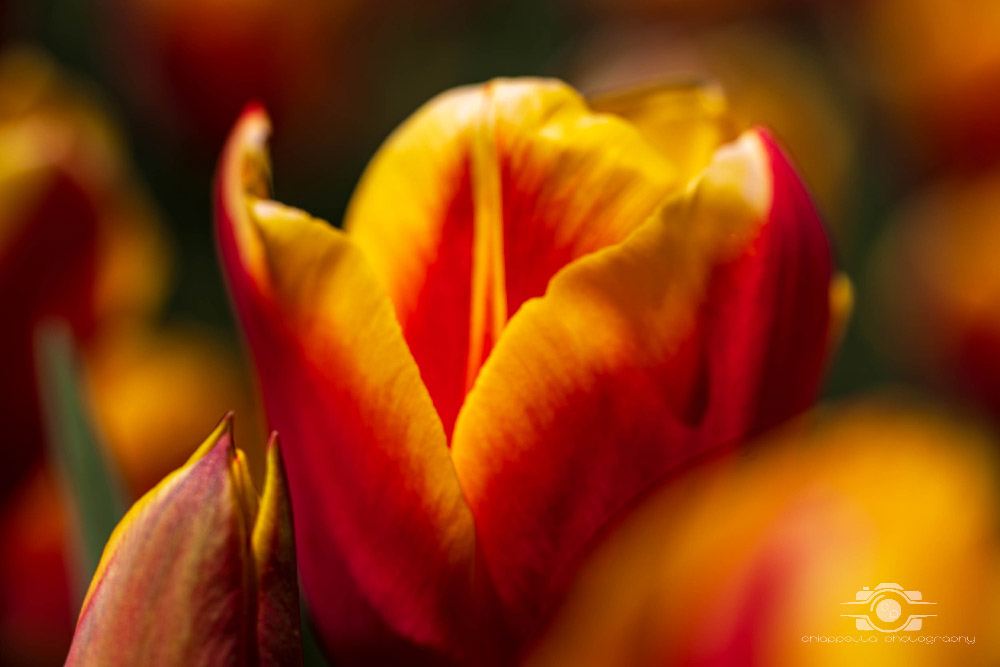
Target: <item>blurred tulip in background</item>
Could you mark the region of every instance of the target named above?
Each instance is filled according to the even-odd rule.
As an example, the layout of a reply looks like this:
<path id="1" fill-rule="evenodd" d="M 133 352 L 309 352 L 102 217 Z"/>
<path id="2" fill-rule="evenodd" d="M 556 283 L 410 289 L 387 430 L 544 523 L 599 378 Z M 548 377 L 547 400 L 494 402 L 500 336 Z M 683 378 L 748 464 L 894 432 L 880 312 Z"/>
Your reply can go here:
<path id="1" fill-rule="evenodd" d="M 573 664 L 584 667 L 754 664 L 780 666 L 996 664 L 1000 648 L 996 627 L 1000 581 L 1000 506 L 996 438 L 985 430 L 922 404 L 881 398 L 828 408 L 754 446 L 754 456 L 726 460 L 661 484 L 613 532 L 585 570 L 559 620 L 526 664 L 532 667 Z M 926 613 L 920 633 L 857 632 L 855 620 L 843 614 L 866 614 L 869 608 L 843 605 L 882 583 L 897 583 L 934 605 L 904 607 L 892 627 L 900 628 L 910 615 Z"/>
<path id="2" fill-rule="evenodd" d="M 94 424 L 104 435 L 113 460 L 119 463 L 126 486 L 136 498 L 190 455 L 190 445 L 228 409 L 240 409 L 249 427 L 255 420 L 237 359 L 215 334 L 202 330 L 161 330 L 156 319 L 169 287 L 170 246 L 150 203 L 129 168 L 117 131 L 89 90 L 65 76 L 40 53 L 17 49 L 0 58 L 0 195 L 0 293 L 5 322 L 0 334 L 0 414 L 9 435 L 0 481 L 3 548 L 12 565 L 0 571 L 0 661 L 12 664 L 54 664 L 62 660 L 71 629 L 73 601 L 68 572 L 75 570 L 73 499 L 67 496 L 45 453 L 51 444 L 43 424 L 36 373 L 35 338 L 39 324 L 52 319 L 68 321 L 84 359 L 84 382 L 96 409 Z M 248 448 L 256 462 L 261 460 L 259 436 L 248 427 Z"/>
<path id="3" fill-rule="evenodd" d="M 971 398 L 1000 419 L 1000 206 L 1000 171 L 974 177 L 958 176 L 928 187 L 902 204 L 872 257 L 871 268 L 876 295 L 880 340 L 888 356 L 915 375 Z"/>
<path id="4" fill-rule="evenodd" d="M 880 125 L 895 135 L 906 158 L 921 160 L 926 169 L 938 171 L 943 167 L 969 169 L 997 163 L 1000 151 L 1000 63 L 1000 5 L 993 0 L 963 0 L 959 2 L 941 2 L 934 0 L 882 0 L 852 3 L 829 3 L 833 32 L 841 42 L 839 55 L 851 75 L 865 85 L 872 96 L 883 104 L 888 116 Z"/>

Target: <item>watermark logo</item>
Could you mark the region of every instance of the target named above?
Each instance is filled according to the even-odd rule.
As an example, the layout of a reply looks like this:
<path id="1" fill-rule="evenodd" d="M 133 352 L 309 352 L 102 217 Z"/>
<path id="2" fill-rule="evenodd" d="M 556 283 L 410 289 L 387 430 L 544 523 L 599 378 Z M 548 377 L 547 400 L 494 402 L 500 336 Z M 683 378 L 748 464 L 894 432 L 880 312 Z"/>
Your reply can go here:
<path id="1" fill-rule="evenodd" d="M 884 633 L 913 632 L 921 630 L 924 618 L 937 616 L 930 612 L 936 603 L 923 601 L 921 591 L 907 590 L 895 583 L 881 583 L 872 590 L 866 587 L 856 593 L 855 600 L 841 604 L 851 606 L 854 613 L 846 613 L 841 616 L 854 618 L 857 630 L 866 631 L 876 631 Z"/>

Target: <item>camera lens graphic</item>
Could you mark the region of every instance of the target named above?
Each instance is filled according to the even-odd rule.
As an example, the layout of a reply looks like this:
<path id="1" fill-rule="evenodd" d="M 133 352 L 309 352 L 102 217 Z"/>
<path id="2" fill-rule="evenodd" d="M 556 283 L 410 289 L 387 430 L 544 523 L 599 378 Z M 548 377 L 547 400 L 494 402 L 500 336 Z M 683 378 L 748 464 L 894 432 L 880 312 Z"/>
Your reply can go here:
<path id="1" fill-rule="evenodd" d="M 905 625 L 909 618 L 908 601 L 901 593 L 894 590 L 881 590 L 871 600 L 870 607 L 869 620 L 874 627 L 883 631 L 895 631 Z"/>
<path id="2" fill-rule="evenodd" d="M 876 607 L 876 614 L 879 619 L 886 623 L 892 623 L 898 620 L 902 612 L 902 607 L 897 600 L 887 599 L 880 602 Z"/>

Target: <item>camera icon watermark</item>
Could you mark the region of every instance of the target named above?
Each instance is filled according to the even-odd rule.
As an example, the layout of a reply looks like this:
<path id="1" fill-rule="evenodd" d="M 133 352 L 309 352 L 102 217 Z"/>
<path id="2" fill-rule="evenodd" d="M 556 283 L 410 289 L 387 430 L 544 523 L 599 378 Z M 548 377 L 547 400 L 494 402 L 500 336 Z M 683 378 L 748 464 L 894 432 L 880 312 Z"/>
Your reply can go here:
<path id="1" fill-rule="evenodd" d="M 845 617 L 854 618 L 857 630 L 866 631 L 876 631 L 884 633 L 912 632 L 921 630 L 924 618 L 933 617 L 937 614 L 922 613 L 931 610 L 926 607 L 937 603 L 923 601 L 921 591 L 904 590 L 902 586 L 895 583 L 881 583 L 872 590 L 866 587 L 856 593 L 856 600 L 849 602 L 845 602 L 840 604 L 854 606 L 857 613 L 841 615 Z"/>

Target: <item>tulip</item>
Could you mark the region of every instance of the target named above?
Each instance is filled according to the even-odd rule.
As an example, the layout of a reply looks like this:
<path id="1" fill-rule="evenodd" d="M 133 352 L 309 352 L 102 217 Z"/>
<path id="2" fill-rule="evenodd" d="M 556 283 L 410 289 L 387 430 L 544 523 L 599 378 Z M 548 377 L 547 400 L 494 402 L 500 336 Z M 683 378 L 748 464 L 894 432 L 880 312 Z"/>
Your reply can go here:
<path id="1" fill-rule="evenodd" d="M 253 105 L 241 116 L 221 156 L 215 191 L 217 233 L 225 275 L 256 366 L 269 423 L 285 432 L 304 589 L 325 647 L 341 662 L 499 662 L 521 651 L 560 600 L 580 558 L 608 521 L 658 477 L 701 455 L 774 425 L 811 404 L 825 362 L 830 328 L 831 255 L 821 223 L 792 167 L 765 130 L 732 133 L 720 98 L 695 88 L 656 92 L 678 141 L 651 142 L 664 124 L 647 125 L 620 99 L 613 114 L 592 108 L 560 81 L 501 80 L 448 92 L 427 104 L 390 137 L 368 168 L 351 204 L 343 232 L 270 199 L 266 113 Z"/>
<path id="2" fill-rule="evenodd" d="M 131 508 L 110 537 L 82 607 L 66 665 L 291 665 L 302 662 L 294 540 L 287 486 L 276 438 L 269 445 L 263 496 L 257 495 L 244 454 L 233 445 L 231 418 L 227 417 L 183 466 L 166 477 Z"/>
<path id="3" fill-rule="evenodd" d="M 664 483 L 620 523 L 584 569 L 566 605 L 525 666 L 576 665 L 583 667 L 630 665 L 889 665 L 996 664 L 1000 655 L 996 624 L 1000 578 L 1000 497 L 995 436 L 929 407 L 882 399 L 841 406 L 770 439 L 755 458 L 725 461 Z M 898 584 L 905 591 L 916 591 L 930 607 L 899 603 L 895 625 L 876 618 L 884 633 L 865 625 L 869 608 L 846 604 L 883 583 Z M 916 628 L 905 629 L 910 614 L 931 614 Z"/>

